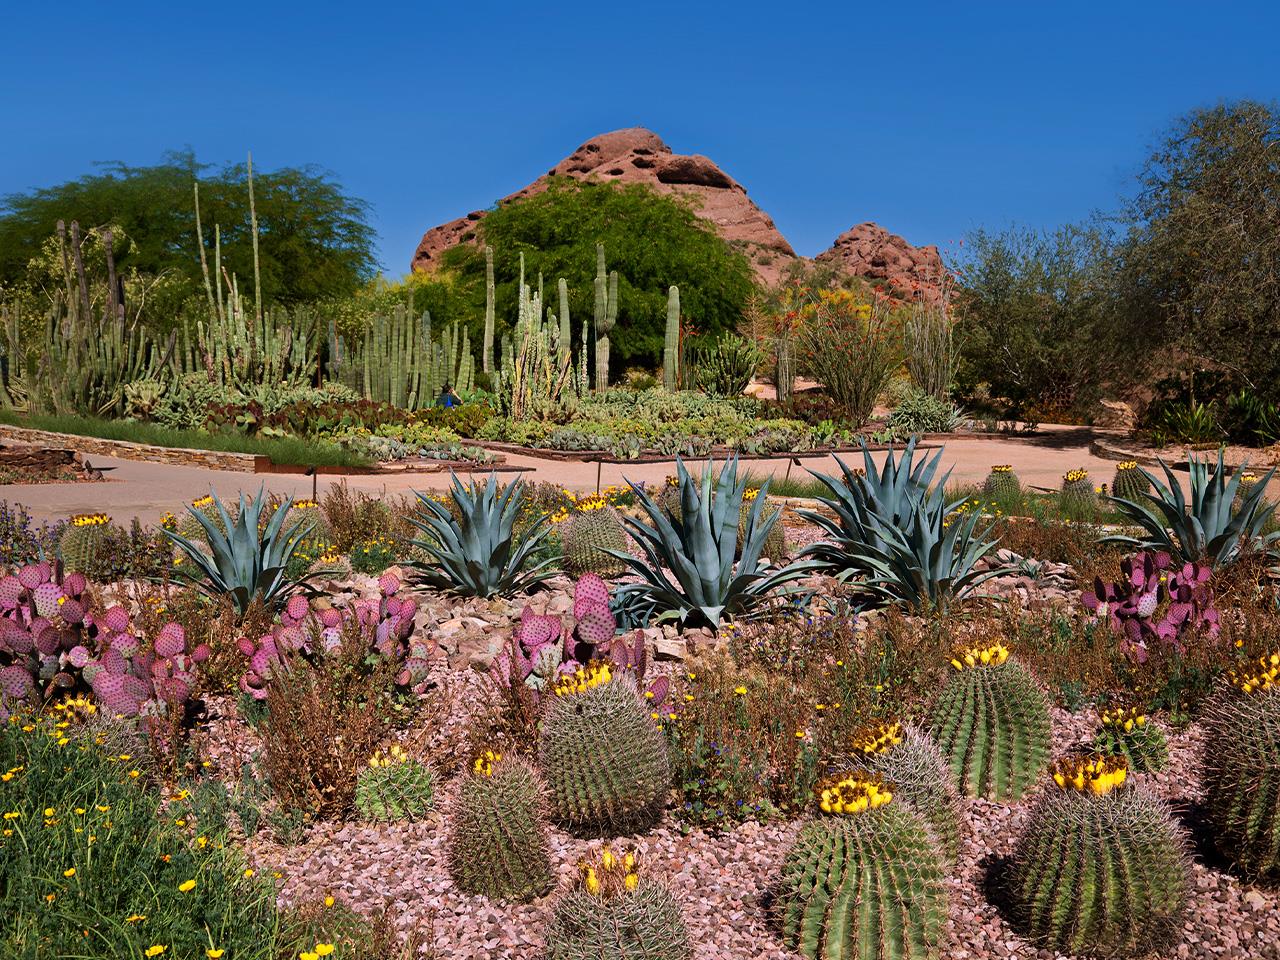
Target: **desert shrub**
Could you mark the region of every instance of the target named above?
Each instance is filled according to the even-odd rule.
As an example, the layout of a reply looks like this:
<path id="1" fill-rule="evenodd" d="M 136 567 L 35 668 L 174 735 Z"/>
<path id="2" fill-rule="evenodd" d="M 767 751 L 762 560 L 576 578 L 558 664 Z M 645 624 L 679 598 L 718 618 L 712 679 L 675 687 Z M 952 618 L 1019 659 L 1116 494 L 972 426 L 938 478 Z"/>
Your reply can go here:
<path id="1" fill-rule="evenodd" d="M 0 500 L 0 566 L 16 566 L 56 556 L 57 546 L 66 521 L 50 524 L 45 521 L 36 526 L 28 510 L 22 504 L 13 504 Z"/>
<path id="2" fill-rule="evenodd" d="M 280 955 L 286 958 L 326 955 L 325 944 L 333 948 L 332 955 L 343 960 L 433 960 L 437 955 L 433 948 L 432 924 L 429 919 L 425 929 L 413 927 L 402 937 L 397 927 L 395 909 L 387 902 L 369 919 L 343 902 L 310 901 L 287 910 L 282 916 L 283 940 L 287 945 Z"/>
<path id="3" fill-rule="evenodd" d="M 912 381 L 921 392 L 944 403 L 949 397 L 959 358 L 953 321 L 945 298 L 940 303 L 917 302 L 912 304 L 904 324 L 905 346 L 905 367 Z"/>
<path id="4" fill-rule="evenodd" d="M 887 309 L 878 297 L 871 300 L 847 290 L 823 290 L 815 298 L 813 316 L 806 323 L 799 336 L 798 353 L 802 366 L 824 385 L 843 418 L 860 426 L 870 419 L 875 404 L 903 360 L 901 318 Z"/>
<path id="5" fill-rule="evenodd" d="M 961 411 L 946 399 L 939 399 L 921 390 L 912 390 L 903 397 L 888 418 L 887 428 L 902 436 L 926 433 L 946 433 L 954 431 L 960 424 Z"/>

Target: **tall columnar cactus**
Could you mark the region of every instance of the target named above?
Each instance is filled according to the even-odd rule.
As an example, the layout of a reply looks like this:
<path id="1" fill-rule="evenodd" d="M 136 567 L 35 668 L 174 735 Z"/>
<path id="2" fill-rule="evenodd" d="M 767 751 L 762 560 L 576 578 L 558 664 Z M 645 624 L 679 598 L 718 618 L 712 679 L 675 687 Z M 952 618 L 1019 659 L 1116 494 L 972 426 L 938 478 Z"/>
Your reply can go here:
<path id="1" fill-rule="evenodd" d="M 485 751 L 462 776 L 449 804 L 448 817 L 447 859 L 450 875 L 462 892 L 525 903 L 546 893 L 554 883 L 545 827 L 545 792 L 537 771 L 525 760 Z"/>
<path id="2" fill-rule="evenodd" d="M 1125 759 L 1130 770 L 1141 773 L 1159 770 L 1165 765 L 1168 755 L 1167 741 L 1163 733 L 1138 707 L 1117 707 L 1102 711 L 1100 719 L 1100 730 L 1094 742 L 1094 749 L 1106 756 L 1120 756 Z"/>
<path id="3" fill-rule="evenodd" d="M 1214 824 L 1219 848 L 1245 876 L 1272 883 L 1280 883 L 1280 651 L 1263 657 L 1249 669 L 1228 676 L 1228 687 L 1216 700 L 1206 716 L 1203 768 L 1203 781 L 1210 820 Z"/>
<path id="4" fill-rule="evenodd" d="M 773 910 L 785 945 L 811 960 L 922 960 L 939 957 L 948 913 L 944 855 L 924 819 L 897 797 L 895 786 L 865 773 L 852 773 L 818 785 L 820 815 L 805 824 L 787 855 L 775 891 Z"/>
<path id="5" fill-rule="evenodd" d="M 664 341 L 663 364 L 663 385 L 667 391 L 677 391 L 679 384 L 680 333 L 680 295 L 678 286 L 671 285 L 668 292 L 667 315 Z"/>
<path id="6" fill-rule="evenodd" d="M 496 308 L 495 303 L 495 284 L 493 250 L 487 244 L 484 249 L 485 260 L 486 294 L 483 341 L 482 346 L 482 369 L 484 373 L 492 375 L 494 371 L 494 343 Z"/>
<path id="7" fill-rule="evenodd" d="M 1003 503 L 1016 501 L 1021 495 L 1021 487 L 1019 479 L 1009 464 L 992 465 L 988 475 L 983 484 L 983 495 Z"/>
<path id="8" fill-rule="evenodd" d="M 852 738 L 848 752 L 851 768 L 875 775 L 892 784 L 895 797 L 915 811 L 925 822 L 949 860 L 954 861 L 959 851 L 959 806 L 958 797 L 943 759 L 933 742 L 918 728 L 892 721 L 857 731 Z"/>
<path id="9" fill-rule="evenodd" d="M 597 243 L 597 273 L 594 283 L 594 299 L 596 390 L 601 393 L 608 388 L 610 344 L 609 335 L 616 323 L 618 311 L 618 271 L 611 271 L 606 276 L 604 245 Z"/>
<path id="10" fill-rule="evenodd" d="M 1019 663 L 1009 659 L 1008 649 L 998 643 L 986 648 L 958 651 L 951 663 L 956 668 L 933 704 L 929 731 L 947 762 L 955 785 L 967 795 L 1002 801 L 1017 801 L 1042 773 L 1049 759 L 1051 726 L 1048 701 L 1031 674 Z"/>
<path id="11" fill-rule="evenodd" d="M 561 365 L 572 365 L 572 337 L 570 315 L 570 308 L 567 281 L 563 276 L 557 280 L 559 315 L 558 319 L 559 327 L 559 333 L 558 342 L 560 353 L 558 360 Z"/>
<path id="12" fill-rule="evenodd" d="M 628 542 L 622 523 L 613 507 L 602 499 L 593 497 L 580 500 L 575 506 L 574 511 L 560 527 L 564 569 L 573 576 L 593 573 L 603 577 L 617 577 L 625 571 L 626 565 L 609 551 L 614 550 L 623 552 L 627 550 Z"/>
<path id="13" fill-rule="evenodd" d="M 1111 495 L 1117 498 L 1142 503 L 1144 494 L 1151 490 L 1151 484 L 1148 478 L 1137 462 L 1132 460 L 1117 463 L 1116 469 L 1111 488 Z"/>
<path id="14" fill-rule="evenodd" d="M 385 753 L 378 751 L 370 758 L 369 765 L 358 774 L 355 796 L 356 811 L 363 820 L 391 822 L 420 819 L 431 810 L 434 799 L 434 781 L 430 769 L 410 756 L 398 745 L 394 745 Z"/>
<path id="15" fill-rule="evenodd" d="M 1065 953 L 1112 957 L 1137 957 L 1164 950 L 1178 939 L 1190 892 L 1190 872 L 1183 838 L 1163 800 L 1127 782 L 1127 767 L 1121 757 L 1086 756 L 1064 759 L 1054 765 L 1054 785 L 1039 799 L 1015 848 L 1011 873 L 1015 920 L 1028 936 Z"/>
<path id="16" fill-rule="evenodd" d="M 429 310 L 416 317 L 409 306 L 398 304 L 388 314 L 375 317 L 354 349 L 348 349 L 331 333 L 330 376 L 359 391 L 365 398 L 415 410 L 431 407 L 446 384 L 464 393 L 474 388 L 474 365 L 468 333 L 456 321 L 435 337 Z"/>
<path id="17" fill-rule="evenodd" d="M 539 746 L 539 763 L 551 790 L 553 818 L 572 831 L 584 835 L 617 835 L 647 829 L 657 821 L 671 781 L 665 741 L 655 728 L 632 676 L 603 664 L 592 664 L 587 670 L 558 680 L 546 706 Z"/>
<path id="18" fill-rule="evenodd" d="M 580 862 L 578 876 L 572 889 L 558 901 L 546 932 L 546 960 L 685 960 L 693 953 L 679 905 L 664 884 L 642 874 L 636 850 L 615 853 L 606 845 L 594 860 Z"/>
<path id="19" fill-rule="evenodd" d="M 101 513 L 76 515 L 72 518 L 59 539 L 59 551 L 67 571 L 85 573 L 95 570 L 109 539 L 110 517 Z"/>
<path id="20" fill-rule="evenodd" d="M 1064 475 L 1059 501 L 1062 512 L 1069 518 L 1087 518 L 1096 513 L 1098 506 L 1098 495 L 1087 470 L 1075 468 Z"/>

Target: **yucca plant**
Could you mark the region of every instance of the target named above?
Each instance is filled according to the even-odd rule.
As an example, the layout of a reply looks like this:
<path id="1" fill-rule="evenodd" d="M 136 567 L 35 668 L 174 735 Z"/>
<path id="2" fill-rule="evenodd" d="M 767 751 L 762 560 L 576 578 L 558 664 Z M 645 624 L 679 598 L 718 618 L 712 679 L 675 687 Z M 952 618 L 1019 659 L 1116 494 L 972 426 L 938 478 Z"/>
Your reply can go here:
<path id="1" fill-rule="evenodd" d="M 484 486 L 464 484 L 454 475 L 450 495 L 456 514 L 444 504 L 419 492 L 420 512 L 409 520 L 427 536 L 410 542 L 428 557 L 411 563 L 420 581 L 455 595 L 488 598 L 530 591 L 553 575 L 547 568 L 555 558 L 537 559 L 549 531 L 549 517 L 543 514 L 516 532 L 523 496 L 523 483 L 517 480 L 498 492 L 495 474 L 491 474 Z"/>
<path id="2" fill-rule="evenodd" d="M 644 556 L 639 558 L 610 549 L 642 582 L 625 584 L 616 591 L 616 603 L 629 621 L 676 620 L 686 625 L 716 626 L 723 620 L 755 616 L 771 594 L 818 568 L 816 563 L 795 563 L 781 567 L 761 562 L 763 549 L 780 515 L 776 510 L 766 515 L 767 481 L 747 511 L 742 510 L 748 478 L 739 479 L 737 458 L 727 461 L 717 478 L 709 461 L 699 481 L 692 478 L 681 459 L 676 459 L 680 509 L 678 515 L 659 506 L 641 486 L 629 483 L 638 506 L 648 516 L 649 524 L 627 516 L 623 518 Z"/>
<path id="3" fill-rule="evenodd" d="M 1143 468 L 1142 472 L 1154 490 L 1144 495 L 1150 506 L 1137 501 L 1113 496 L 1111 500 L 1128 521 L 1144 529 L 1146 538 L 1115 535 L 1104 538 L 1103 542 L 1129 545 L 1136 549 L 1168 552 L 1180 564 L 1206 560 L 1216 568 L 1228 565 L 1238 557 L 1246 543 L 1270 551 L 1280 532 L 1264 533 L 1264 529 L 1276 510 L 1276 505 L 1263 503 L 1265 487 L 1275 473 L 1274 467 L 1241 497 L 1238 509 L 1233 508 L 1243 473 L 1236 470 L 1228 480 L 1220 448 L 1215 466 L 1194 456 L 1188 457 L 1191 496 L 1188 500 L 1172 470 L 1161 461 L 1167 485 Z"/>
<path id="4" fill-rule="evenodd" d="M 190 513 L 203 530 L 207 552 L 189 538 L 164 527 L 161 532 L 178 546 L 196 568 L 196 575 L 178 569 L 176 575 L 187 579 L 201 591 L 213 597 L 231 596 L 237 612 L 242 615 L 257 598 L 270 608 L 279 608 L 305 583 L 306 577 L 295 579 L 287 576 L 286 569 L 301 543 L 312 532 L 313 521 L 303 520 L 284 527 L 292 504 L 291 496 L 278 503 L 265 524 L 260 522 L 267 499 L 261 486 L 258 495 L 246 501 L 244 494 L 240 494 L 238 510 L 234 521 L 218 497 L 213 496 L 216 518 L 193 508 Z"/>

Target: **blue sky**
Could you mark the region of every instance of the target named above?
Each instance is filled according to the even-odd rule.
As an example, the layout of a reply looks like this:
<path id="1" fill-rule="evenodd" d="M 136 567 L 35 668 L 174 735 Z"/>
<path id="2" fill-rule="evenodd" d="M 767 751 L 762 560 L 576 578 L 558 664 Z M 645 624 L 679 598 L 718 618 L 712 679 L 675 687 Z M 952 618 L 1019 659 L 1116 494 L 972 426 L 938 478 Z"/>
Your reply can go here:
<path id="1" fill-rule="evenodd" d="M 1016 222 L 1046 228 L 1116 206 L 1155 135 L 1187 109 L 1232 98 L 1280 99 L 1280 3 L 1272 2 L 947 3 L 486 3 L 257 3 L 223 0 L 216 4 L 64 2 L 53 6 L 9 0 L 0 11 L 0 194 L 79 177 L 98 159 L 144 164 L 187 144 L 207 163 L 241 159 L 249 148 L 261 168 L 317 163 L 370 204 L 387 273 L 403 274 L 422 231 L 519 189 L 596 133 L 634 125 L 649 126 L 678 152 L 706 154 L 740 181 L 801 253 L 814 255 L 855 222 L 874 220 L 914 242 L 950 246 L 972 228 Z"/>

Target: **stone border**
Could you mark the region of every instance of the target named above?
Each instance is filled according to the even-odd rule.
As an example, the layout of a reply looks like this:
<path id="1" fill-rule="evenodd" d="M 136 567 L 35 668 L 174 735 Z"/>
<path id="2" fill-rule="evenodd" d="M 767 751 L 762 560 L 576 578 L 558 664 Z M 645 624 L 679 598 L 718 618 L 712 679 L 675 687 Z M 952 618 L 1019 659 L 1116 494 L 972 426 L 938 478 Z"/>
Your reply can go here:
<path id="1" fill-rule="evenodd" d="M 82 454 L 91 454 L 135 461 L 154 462 L 238 472 L 254 473 L 258 456 L 252 454 L 169 447 L 54 432 L 4 424 L 0 424 L 0 438 L 20 442 L 51 445 L 72 449 Z"/>

